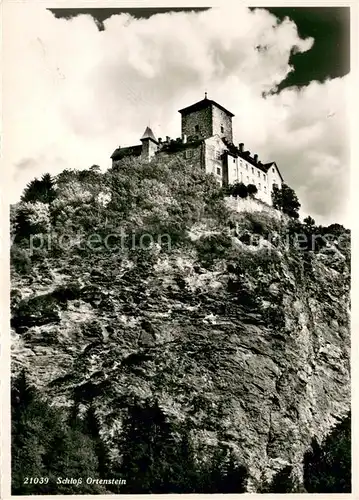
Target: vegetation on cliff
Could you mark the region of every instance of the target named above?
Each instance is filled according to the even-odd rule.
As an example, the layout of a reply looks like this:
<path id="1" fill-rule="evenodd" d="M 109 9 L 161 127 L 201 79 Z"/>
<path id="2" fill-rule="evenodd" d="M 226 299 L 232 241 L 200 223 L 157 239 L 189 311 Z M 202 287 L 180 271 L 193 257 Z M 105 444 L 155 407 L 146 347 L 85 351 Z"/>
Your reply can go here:
<path id="1" fill-rule="evenodd" d="M 305 223 L 274 210 L 232 212 L 214 178 L 173 158 L 166 164 L 128 159 L 104 174 L 95 165 L 86 171 L 64 171 L 54 179 L 47 175 L 26 187 L 21 201 L 11 209 L 12 246 L 11 250 L 13 354 L 13 494 L 124 492 L 236 492 L 269 489 L 348 491 L 348 477 L 340 484 L 328 460 L 326 471 L 330 487 L 313 479 L 324 459 L 316 453 L 303 478 L 297 471 L 314 439 L 320 442 L 349 411 L 349 336 L 350 233 L 340 226 L 318 227 L 309 220 Z M 126 486 L 104 485 L 55 485 L 56 476 L 126 478 Z M 51 477 L 49 485 L 23 486 L 24 474 Z M 342 440 L 344 449 L 350 445 L 347 431 Z M 46 439 L 40 444 L 40 428 L 46 429 Z"/>

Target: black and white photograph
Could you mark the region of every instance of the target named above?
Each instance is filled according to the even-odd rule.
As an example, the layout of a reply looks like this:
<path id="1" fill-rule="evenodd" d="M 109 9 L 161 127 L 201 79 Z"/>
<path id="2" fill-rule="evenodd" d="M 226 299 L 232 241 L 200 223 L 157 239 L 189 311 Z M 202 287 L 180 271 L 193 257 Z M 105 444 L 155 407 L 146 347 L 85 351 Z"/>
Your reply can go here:
<path id="1" fill-rule="evenodd" d="M 164 5 L 130 2 L 102 6 L 100 2 L 83 2 L 81 6 L 9 1 L 3 5 L 4 159 L 2 201 L 6 200 L 9 247 L 9 424 L 9 463 L 10 475 L 1 475 L 12 496 L 175 494 L 352 494 L 351 341 L 351 234 L 354 216 L 351 206 L 351 116 L 353 8 L 350 3 L 270 6 L 229 2 L 213 5 Z"/>

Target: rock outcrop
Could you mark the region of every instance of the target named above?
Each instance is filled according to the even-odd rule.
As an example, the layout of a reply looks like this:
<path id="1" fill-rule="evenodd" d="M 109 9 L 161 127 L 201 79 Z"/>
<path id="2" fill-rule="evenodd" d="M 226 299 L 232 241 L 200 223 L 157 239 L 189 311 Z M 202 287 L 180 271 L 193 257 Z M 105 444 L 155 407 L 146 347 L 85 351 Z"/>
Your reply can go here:
<path id="1" fill-rule="evenodd" d="M 140 399 L 155 398 L 170 419 L 190 422 L 192 438 L 209 449 L 219 442 L 229 444 L 249 472 L 248 491 L 255 491 L 264 480 L 270 480 L 277 471 L 291 464 L 297 480 L 301 482 L 303 456 L 314 436 L 320 440 L 348 412 L 350 401 L 350 338 L 348 318 L 349 290 L 349 271 L 346 257 L 337 249 L 331 253 L 325 248 L 304 257 L 282 243 L 270 246 L 245 244 L 238 239 L 238 233 L 246 231 L 246 213 L 237 216 L 243 229 L 227 230 L 228 245 L 222 256 L 211 261 L 198 252 L 198 242 L 217 237 L 212 234 L 193 238 L 193 245 L 173 250 L 170 254 L 148 249 L 145 259 L 138 253 L 125 259 L 94 257 L 91 268 L 77 264 L 64 269 L 54 260 L 48 273 L 58 276 L 55 288 L 41 275 L 31 284 L 24 278 L 13 281 L 13 372 L 26 365 L 33 382 L 57 405 L 69 406 L 76 400 L 80 407 L 92 401 L 102 422 L 104 437 L 109 444 L 115 428 L 120 428 L 124 401 L 132 395 Z"/>
<path id="2" fill-rule="evenodd" d="M 299 225 L 269 207 L 256 211 L 252 202 L 250 211 L 228 210 L 216 183 L 199 170 L 189 170 L 177 163 L 144 165 L 132 163 L 108 174 L 65 172 L 59 176 L 56 196 L 48 211 L 53 232 L 63 230 L 75 246 L 67 250 L 55 245 L 29 256 L 24 239 L 13 252 L 12 287 L 13 374 L 25 367 L 31 381 L 52 404 L 82 412 L 91 404 L 101 424 L 102 437 L 111 450 L 113 461 L 122 455 L 117 440 L 129 400 L 154 401 L 171 422 L 185 423 L 198 453 L 208 457 L 219 443 L 230 448 L 248 472 L 247 491 L 258 491 L 279 471 L 290 465 L 296 484 L 301 484 L 303 457 L 313 438 L 320 440 L 350 411 L 350 332 L 349 328 L 350 254 L 349 232 L 334 225 L 332 240 L 315 242 L 313 247 L 300 249 L 296 243 L 299 230 L 312 237 L 319 228 Z M 77 247 L 78 240 L 94 231 L 101 235 L 116 234 L 118 225 L 132 231 L 137 239 L 141 232 L 172 235 L 172 247 L 151 244 L 145 249 L 125 247 L 118 251 L 104 247 L 91 251 Z M 97 203 L 98 191 L 111 187 L 111 201 L 105 206 Z M 22 218 L 16 222 L 26 235 L 33 226 L 26 219 L 28 211 L 22 209 Z M 76 190 L 69 189 L 80 174 Z M 81 189 L 94 199 L 84 198 Z"/>

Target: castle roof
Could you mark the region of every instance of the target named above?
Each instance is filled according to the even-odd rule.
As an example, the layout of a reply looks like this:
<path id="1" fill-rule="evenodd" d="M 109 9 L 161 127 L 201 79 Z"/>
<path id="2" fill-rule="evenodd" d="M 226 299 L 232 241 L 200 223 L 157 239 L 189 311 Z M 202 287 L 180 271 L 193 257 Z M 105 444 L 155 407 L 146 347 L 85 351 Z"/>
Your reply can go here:
<path id="1" fill-rule="evenodd" d="M 139 156 L 141 153 L 142 149 L 142 145 L 137 145 L 133 146 L 125 147 L 122 148 L 120 147 L 115 150 L 111 156 L 111 159 L 115 161 L 121 159 L 126 156 Z"/>
<path id="2" fill-rule="evenodd" d="M 141 141 L 148 139 L 149 139 L 157 143 L 158 143 L 157 139 L 155 137 L 153 132 L 151 128 L 147 126 L 143 135 L 141 138 Z"/>
<path id="3" fill-rule="evenodd" d="M 275 167 L 277 170 L 280 177 L 283 183 L 284 181 L 284 180 L 278 167 L 276 163 L 277 162 L 270 162 L 265 164 L 262 166 L 266 169 L 267 173 L 268 171 L 271 167 Z"/>
<path id="4" fill-rule="evenodd" d="M 225 112 L 228 116 L 232 117 L 235 115 L 216 102 L 206 97 L 204 99 L 194 104 L 184 108 L 178 111 L 183 115 L 185 115 L 193 112 L 196 111 L 204 109 L 210 106 L 215 106 Z"/>
<path id="5" fill-rule="evenodd" d="M 280 177 L 283 183 L 283 178 L 279 169 L 275 162 L 271 162 L 263 164 L 263 163 L 259 161 L 252 157 L 250 151 L 242 151 L 232 143 L 231 143 L 225 139 L 222 139 L 228 149 L 228 153 L 235 157 L 239 157 L 245 160 L 249 163 L 263 172 L 266 173 L 270 170 L 271 167 L 275 167 L 277 170 Z"/>

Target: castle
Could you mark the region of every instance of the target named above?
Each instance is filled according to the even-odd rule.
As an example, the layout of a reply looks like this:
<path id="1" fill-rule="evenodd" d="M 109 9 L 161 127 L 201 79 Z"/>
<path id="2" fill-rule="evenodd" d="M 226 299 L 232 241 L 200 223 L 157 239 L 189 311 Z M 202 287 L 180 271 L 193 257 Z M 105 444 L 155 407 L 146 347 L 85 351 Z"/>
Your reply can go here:
<path id="1" fill-rule="evenodd" d="M 181 117 L 181 138 L 163 140 L 155 137 L 150 127 L 147 127 L 141 139 L 141 144 L 133 146 L 116 149 L 111 157 L 114 165 L 127 156 L 137 156 L 150 162 L 153 157 L 161 157 L 165 159 L 166 155 L 179 155 L 187 162 L 191 164 L 200 164 L 205 171 L 213 174 L 221 185 L 233 184 L 242 181 L 245 185 L 254 184 L 258 190 L 256 197 L 268 204 L 272 205 L 271 194 L 274 185 L 281 187 L 283 179 L 278 167 L 275 162 L 263 163 L 259 160 L 257 154 L 251 155 L 250 151 L 244 150 L 244 144 L 240 143 L 237 147 L 233 142 L 232 121 L 234 114 L 229 111 L 219 104 L 207 97 L 207 92 L 204 99 L 192 105 L 179 110 Z"/>

